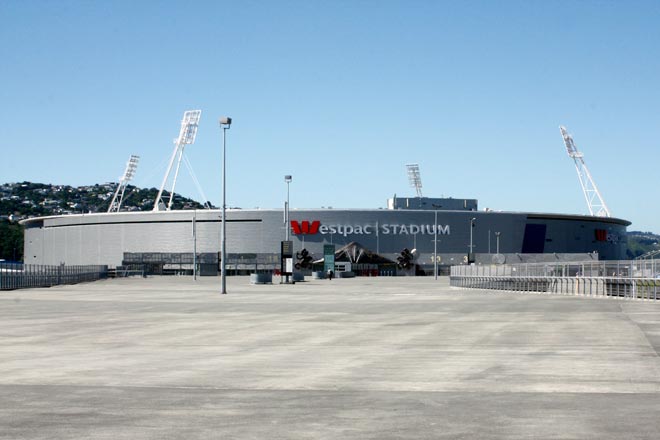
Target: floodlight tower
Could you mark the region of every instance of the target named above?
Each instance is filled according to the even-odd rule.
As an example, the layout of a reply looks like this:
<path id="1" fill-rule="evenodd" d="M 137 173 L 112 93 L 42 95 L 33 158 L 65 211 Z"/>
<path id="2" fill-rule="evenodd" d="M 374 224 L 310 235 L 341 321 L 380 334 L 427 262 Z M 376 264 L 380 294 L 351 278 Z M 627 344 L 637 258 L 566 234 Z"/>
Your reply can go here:
<path id="1" fill-rule="evenodd" d="M 126 165 L 126 168 L 122 177 L 120 178 L 119 183 L 108 209 L 108 212 L 119 212 L 122 204 L 125 190 L 128 184 L 132 179 L 136 171 L 139 160 L 139 156 L 135 155 L 131 155 Z"/>
<path id="2" fill-rule="evenodd" d="M 419 164 L 407 164 L 406 166 L 408 174 L 410 185 L 416 189 L 417 197 L 422 198 L 422 185 L 419 168 Z"/>
<path id="3" fill-rule="evenodd" d="M 201 115 L 201 110 L 191 110 L 185 112 L 181 124 L 179 136 L 175 141 L 175 146 L 166 172 L 158 194 L 154 204 L 153 210 L 157 211 L 161 209 L 161 203 L 165 210 L 170 210 L 174 199 L 174 192 L 177 178 L 184 151 L 185 145 L 194 143 Z M 173 168 L 174 162 L 178 155 L 178 158 L 171 187 L 169 199 L 166 206 L 162 196 Z"/>
<path id="4" fill-rule="evenodd" d="M 583 159 L 584 155 L 577 148 L 574 143 L 573 139 L 564 126 L 560 126 L 560 131 L 564 140 L 568 155 L 574 160 L 579 180 L 589 209 L 590 215 L 602 217 L 611 217 L 610 212 L 595 183 Z"/>

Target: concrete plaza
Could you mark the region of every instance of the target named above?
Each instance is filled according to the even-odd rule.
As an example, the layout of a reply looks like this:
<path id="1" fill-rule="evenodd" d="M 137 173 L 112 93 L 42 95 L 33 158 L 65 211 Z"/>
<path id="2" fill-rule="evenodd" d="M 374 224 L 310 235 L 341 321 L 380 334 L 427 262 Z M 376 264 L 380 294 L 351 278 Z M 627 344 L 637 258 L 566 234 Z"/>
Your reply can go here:
<path id="1" fill-rule="evenodd" d="M 314 280 L 293 285 L 250 285 L 247 277 L 228 278 L 228 295 L 219 295 L 219 278 L 154 277 L 109 280 L 71 286 L 0 292 L 0 439 L 441 439 L 657 439 L 660 433 L 660 302 L 453 289 L 446 278 L 370 278 Z"/>

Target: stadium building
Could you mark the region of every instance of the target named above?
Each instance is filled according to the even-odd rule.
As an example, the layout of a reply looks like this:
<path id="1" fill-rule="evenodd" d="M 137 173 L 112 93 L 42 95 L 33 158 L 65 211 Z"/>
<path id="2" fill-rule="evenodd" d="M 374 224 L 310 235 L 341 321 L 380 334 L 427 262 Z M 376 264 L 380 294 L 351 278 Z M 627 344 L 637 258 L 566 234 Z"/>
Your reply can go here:
<path id="1" fill-rule="evenodd" d="M 515 212 L 478 211 L 476 199 L 453 199 L 407 198 L 389 200 L 388 209 L 329 209 L 291 210 L 289 224 L 285 226 L 283 210 L 254 210 L 230 209 L 226 211 L 228 270 L 275 269 L 280 267 L 280 247 L 289 226 L 295 253 L 306 249 L 314 260 L 323 259 L 323 245 L 333 244 L 337 250 L 353 243 L 363 255 L 375 254 L 395 263 L 404 249 L 416 250 L 416 262 L 421 270 L 432 273 L 435 257 L 441 266 L 465 264 L 473 259 L 478 263 L 511 263 L 525 261 L 555 261 L 572 256 L 609 260 L 625 259 L 626 249 L 626 227 L 631 223 L 621 219 L 590 216 Z M 25 220 L 25 262 L 37 264 L 103 264 L 112 267 L 134 264 L 151 264 L 153 272 L 192 269 L 193 257 L 206 274 L 217 274 L 221 218 L 219 210 L 102 213 L 44 217 Z"/>
<path id="2" fill-rule="evenodd" d="M 476 199 L 430 198 L 422 197 L 418 165 L 407 165 L 411 184 L 417 189 L 417 198 L 390 198 L 386 209 L 358 209 L 260 210 L 228 209 L 225 216 L 227 257 L 226 266 L 229 272 L 269 271 L 281 268 L 282 242 L 289 235 L 295 256 L 306 256 L 300 265 L 309 270 L 306 262 L 321 261 L 329 244 L 337 251 L 336 261 L 348 260 L 358 274 L 410 273 L 411 266 L 418 273 L 432 273 L 437 264 L 444 267 L 458 264 L 481 263 L 516 263 L 526 261 L 557 261 L 595 259 L 613 260 L 624 259 L 626 254 L 626 228 L 631 222 L 611 217 L 584 164 L 583 157 L 564 128 L 560 126 L 569 155 L 574 159 L 585 194 L 590 202 L 591 216 L 516 212 L 479 211 Z M 145 268 L 152 273 L 187 272 L 196 267 L 201 274 L 218 275 L 222 216 L 219 210 L 172 210 L 172 197 L 185 145 L 194 143 L 201 110 L 186 111 L 169 164 L 152 212 L 121 212 L 124 191 L 136 168 L 139 157 L 132 155 L 107 212 L 25 219 L 25 264 L 41 264 L 136 266 Z M 219 120 L 225 129 L 231 124 L 231 117 Z M 171 176 L 175 176 L 169 194 L 165 189 Z"/>

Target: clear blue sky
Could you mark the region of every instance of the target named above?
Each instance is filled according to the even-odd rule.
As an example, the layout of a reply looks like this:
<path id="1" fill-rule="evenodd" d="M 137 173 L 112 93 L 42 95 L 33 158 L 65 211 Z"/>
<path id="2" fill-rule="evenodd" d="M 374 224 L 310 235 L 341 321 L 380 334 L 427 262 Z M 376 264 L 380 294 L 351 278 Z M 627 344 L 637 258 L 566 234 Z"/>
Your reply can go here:
<path id="1" fill-rule="evenodd" d="M 0 143 L 0 180 L 82 185 L 118 180 L 131 153 L 142 157 L 134 182 L 138 186 L 159 187 L 185 109 L 203 110 L 196 143 L 185 151 L 206 194 L 218 206 L 221 198 L 221 133 L 216 120 L 226 114 L 235 120 L 228 134 L 228 206 L 247 208 L 280 208 L 287 193 L 283 175 L 292 173 L 291 202 L 293 208 L 384 208 L 387 197 L 415 195 L 406 178 L 405 163 L 420 163 L 424 195 L 477 198 L 482 209 L 584 214 L 587 210 L 572 160 L 566 154 L 558 127 L 562 123 L 571 133 L 614 216 L 632 221 L 631 230 L 660 231 L 660 2 L 622 1 L 204 1 L 44 1 L 0 0 Z M 185 196 L 202 199 L 185 168 L 177 188 Z"/>

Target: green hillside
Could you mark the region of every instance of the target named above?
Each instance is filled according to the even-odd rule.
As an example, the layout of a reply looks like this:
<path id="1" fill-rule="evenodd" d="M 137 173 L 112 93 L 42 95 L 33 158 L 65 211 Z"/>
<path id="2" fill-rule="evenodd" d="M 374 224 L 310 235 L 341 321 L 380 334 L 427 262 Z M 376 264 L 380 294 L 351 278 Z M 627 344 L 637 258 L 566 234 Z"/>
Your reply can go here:
<path id="1" fill-rule="evenodd" d="M 650 232 L 632 231 L 628 231 L 628 248 L 627 253 L 628 257 L 632 259 L 652 251 L 660 250 L 660 235 L 654 234 Z"/>

